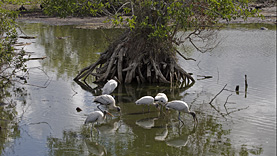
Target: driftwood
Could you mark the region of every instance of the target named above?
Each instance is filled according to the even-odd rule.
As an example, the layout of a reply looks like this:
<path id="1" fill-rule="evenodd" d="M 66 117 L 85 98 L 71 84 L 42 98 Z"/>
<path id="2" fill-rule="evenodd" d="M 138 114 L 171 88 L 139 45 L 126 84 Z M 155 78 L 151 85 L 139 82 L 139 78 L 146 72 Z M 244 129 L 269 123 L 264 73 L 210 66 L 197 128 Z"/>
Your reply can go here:
<path id="1" fill-rule="evenodd" d="M 42 60 L 48 57 L 44 56 L 42 57 L 29 58 L 26 60 Z"/>
<path id="2" fill-rule="evenodd" d="M 37 37 L 35 36 L 19 36 L 19 38 L 28 39 L 35 39 Z"/>
<path id="3" fill-rule="evenodd" d="M 73 80 L 78 81 L 81 79 L 85 81 L 87 77 L 91 75 L 94 76 L 96 83 L 100 82 L 104 82 L 116 76 L 120 82 L 127 83 L 137 82 L 138 83 L 172 83 L 179 82 L 176 84 L 192 85 L 195 81 L 190 74 L 189 74 L 182 68 L 177 64 L 176 51 L 172 51 L 172 47 L 162 44 L 156 43 L 156 44 L 149 41 L 142 36 L 132 36 L 131 32 L 126 32 L 124 35 L 111 45 L 106 51 L 102 53 L 97 61 L 89 66 L 83 68 L 80 72 Z M 157 47 L 153 47 L 154 44 Z"/>

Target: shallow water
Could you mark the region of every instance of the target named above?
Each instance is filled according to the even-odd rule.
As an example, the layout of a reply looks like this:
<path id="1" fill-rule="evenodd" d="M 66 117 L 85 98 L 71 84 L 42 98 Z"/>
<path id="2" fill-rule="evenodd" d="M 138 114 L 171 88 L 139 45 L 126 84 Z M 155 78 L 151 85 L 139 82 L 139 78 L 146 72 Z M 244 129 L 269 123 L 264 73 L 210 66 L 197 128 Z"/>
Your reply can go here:
<path id="1" fill-rule="evenodd" d="M 269 30 L 263 31 L 252 25 L 230 27 L 219 32 L 218 39 L 222 41 L 216 48 L 204 54 L 191 50 L 183 54 L 198 61 L 184 61 L 180 56 L 179 63 L 184 69 L 193 73 L 193 77 L 198 81 L 188 90 L 172 89 L 165 85 L 120 85 L 113 94 L 122 111 L 121 113 L 113 112 L 115 118 L 109 118 L 105 124 L 95 126 L 100 131 L 93 130 L 93 136 L 90 136 L 90 127 L 83 125 L 87 114 L 96 109 L 96 105 L 92 103 L 93 98 L 101 93 L 96 84 L 90 84 L 93 89 L 83 88 L 72 80 L 80 69 L 96 61 L 99 56 L 100 52 L 104 51 L 108 44 L 104 39 L 108 37 L 115 37 L 121 30 L 103 30 L 104 34 L 99 30 L 90 30 L 76 29 L 71 26 L 48 26 L 50 25 L 20 23 L 24 32 L 28 35 L 38 37 L 35 39 L 21 40 L 32 44 L 24 47 L 27 52 L 31 52 L 32 57 L 39 57 L 48 56 L 43 60 L 28 61 L 29 74 L 27 80 L 29 85 L 24 85 L 25 94 L 15 96 L 18 127 L 15 131 L 19 134 L 14 136 L 7 136 L 2 148 L 2 155 L 276 155 L 276 26 Z M 198 126 L 194 129 L 192 117 L 186 114 L 182 114 L 185 124 L 180 129 L 176 111 L 171 111 L 166 114 L 160 113 L 153 106 L 147 113 L 147 107 L 136 106 L 133 102 L 142 96 L 147 95 L 155 96 L 159 92 L 165 92 L 170 100 L 178 99 L 186 101 L 197 114 L 199 122 Z M 209 103 L 214 96 L 226 85 L 226 89 L 213 102 L 213 108 Z M 246 93 L 244 84 L 244 76 L 247 75 L 248 85 Z M 236 85 L 240 85 L 240 94 L 234 93 Z M 209 79 L 203 79 L 197 75 L 213 76 Z M 77 112 L 75 107 L 80 107 L 83 111 Z"/>

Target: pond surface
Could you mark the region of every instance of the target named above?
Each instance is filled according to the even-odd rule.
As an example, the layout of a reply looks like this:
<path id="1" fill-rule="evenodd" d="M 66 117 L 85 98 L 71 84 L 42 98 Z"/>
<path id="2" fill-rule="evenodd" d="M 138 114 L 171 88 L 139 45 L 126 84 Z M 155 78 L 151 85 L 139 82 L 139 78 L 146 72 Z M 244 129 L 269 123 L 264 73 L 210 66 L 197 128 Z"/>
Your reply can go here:
<path id="1" fill-rule="evenodd" d="M 25 34 L 38 37 L 34 39 L 19 39 L 20 42 L 32 44 L 22 47 L 34 57 L 48 56 L 43 60 L 33 60 L 28 62 L 29 73 L 27 77 L 27 85 L 22 85 L 25 89 L 22 94 L 12 95 L 16 105 L 15 110 L 16 118 L 9 124 L 18 128 L 8 128 L 4 131 L 12 131 L 1 137 L 1 155 L 152 155 L 269 155 L 276 155 L 276 26 L 271 26 L 270 30 L 261 30 L 256 25 L 234 26 L 220 31 L 218 35 L 219 45 L 210 52 L 200 53 L 185 45 L 187 51 L 182 54 L 195 59 L 197 61 L 186 61 L 180 57 L 179 64 L 188 72 L 192 73 L 197 82 L 188 89 L 171 89 L 166 85 L 138 85 L 134 84 L 128 85 L 121 85 L 112 93 L 121 109 L 121 113 L 111 112 L 115 117 L 107 119 L 106 123 L 94 126 L 100 131 L 92 130 L 93 136 L 90 136 L 90 126 L 84 126 L 86 115 L 97 109 L 92 100 L 101 93 L 96 84 L 90 83 L 90 89 L 82 87 L 72 80 L 78 71 L 96 61 L 100 53 L 109 45 L 104 39 L 115 37 L 119 34 L 121 30 L 90 30 L 76 29 L 71 26 L 53 26 L 35 23 L 20 23 Z M 180 115 L 186 124 L 180 128 L 177 112 L 171 111 L 164 114 L 151 107 L 149 112 L 143 112 L 143 107 L 137 106 L 133 103 L 142 96 L 147 95 L 155 96 L 159 92 L 165 92 L 170 100 L 178 99 L 186 101 L 192 110 L 196 112 L 199 122 L 197 128 L 193 127 L 193 118 L 187 114 Z M 225 90 L 215 98 L 211 105 L 209 103 L 223 88 L 227 84 Z M 245 75 L 247 75 L 248 86 L 245 91 Z M 240 92 L 236 93 L 235 88 L 239 84 Z M 200 76 L 212 76 L 212 78 L 204 79 Z M 83 111 L 77 112 L 76 107 L 80 107 Z"/>

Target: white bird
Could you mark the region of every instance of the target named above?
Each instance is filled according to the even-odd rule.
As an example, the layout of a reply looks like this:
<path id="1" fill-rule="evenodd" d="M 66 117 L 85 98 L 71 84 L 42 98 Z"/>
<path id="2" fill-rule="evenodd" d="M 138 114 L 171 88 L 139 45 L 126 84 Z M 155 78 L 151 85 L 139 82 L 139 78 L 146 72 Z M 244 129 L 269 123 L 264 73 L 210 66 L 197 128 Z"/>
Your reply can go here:
<path id="1" fill-rule="evenodd" d="M 168 102 L 168 98 L 167 98 L 166 94 L 163 93 L 159 93 L 155 96 L 154 101 L 157 102 L 159 104 L 164 105 Z"/>
<path id="2" fill-rule="evenodd" d="M 115 110 L 120 111 L 120 107 L 115 105 L 115 100 L 111 95 L 105 94 L 104 95 L 96 96 L 94 100 L 94 102 L 101 104 L 99 105 L 104 105 L 108 107 L 110 108 L 108 109 L 117 109 Z"/>
<path id="3" fill-rule="evenodd" d="M 107 114 L 111 116 L 113 116 L 113 115 L 106 111 L 95 111 L 93 112 L 87 116 L 86 121 L 85 119 L 85 124 L 87 124 L 91 123 L 93 128 L 94 128 L 94 124 L 97 122 L 98 123 L 102 122 L 105 118 Z M 92 130 L 91 128 L 91 132 L 92 134 Z"/>
<path id="4" fill-rule="evenodd" d="M 156 103 L 161 105 L 160 110 L 162 111 L 163 106 L 165 106 L 167 104 L 168 100 L 167 96 L 165 96 L 167 95 L 163 93 L 159 93 L 155 96 L 154 100 Z"/>
<path id="5" fill-rule="evenodd" d="M 105 118 L 107 114 L 111 116 L 113 116 L 113 115 L 106 111 L 95 111 L 90 114 L 88 116 L 85 121 L 85 124 L 91 123 L 93 126 L 95 122 L 99 123 L 102 122 Z"/>
<path id="6" fill-rule="evenodd" d="M 151 105 L 155 105 L 154 102 L 154 98 L 151 96 L 144 96 L 142 97 L 135 102 L 136 105 L 148 105 L 148 113 L 149 111 L 149 106 Z"/>
<path id="7" fill-rule="evenodd" d="M 114 91 L 118 84 L 118 82 L 116 80 L 112 79 L 110 80 L 106 83 L 102 89 L 102 94 L 110 94 Z"/>
<path id="8" fill-rule="evenodd" d="M 167 103 L 166 106 L 167 109 L 171 109 L 178 110 L 179 112 L 178 120 L 179 119 L 183 124 L 185 123 L 181 120 L 180 115 L 181 112 L 188 113 L 192 115 L 195 123 L 195 121 L 198 122 L 198 120 L 197 120 L 195 112 L 190 111 L 188 107 L 187 103 L 183 102 L 185 101 L 178 100 L 174 100 L 172 101 Z"/>

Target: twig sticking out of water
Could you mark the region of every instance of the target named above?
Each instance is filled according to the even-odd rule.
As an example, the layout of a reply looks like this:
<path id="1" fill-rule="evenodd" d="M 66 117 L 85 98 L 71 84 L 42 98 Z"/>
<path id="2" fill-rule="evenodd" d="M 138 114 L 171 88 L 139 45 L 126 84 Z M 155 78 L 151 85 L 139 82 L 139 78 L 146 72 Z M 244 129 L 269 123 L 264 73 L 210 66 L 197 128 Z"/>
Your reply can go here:
<path id="1" fill-rule="evenodd" d="M 226 100 L 224 104 L 224 107 L 226 111 L 225 115 L 224 113 L 223 113 L 215 107 L 212 103 L 218 95 L 222 93 L 223 90 L 225 90 L 225 87 L 228 85 L 226 84 L 215 96 L 209 103 L 213 109 L 217 111 L 220 115 L 226 119 L 227 119 L 226 116 L 231 114 L 232 113 L 242 110 L 246 109 L 250 106 L 244 107 L 246 108 L 241 108 L 234 110 L 230 112 L 229 113 L 226 107 L 227 102 L 228 104 L 228 100 L 229 98 L 232 94 L 229 95 Z"/>
<path id="2" fill-rule="evenodd" d="M 245 99 L 247 96 L 247 90 L 248 86 L 247 79 L 247 75 L 245 75 Z"/>
<path id="3" fill-rule="evenodd" d="M 215 95 L 215 96 L 209 103 L 209 104 L 213 104 L 212 103 L 219 94 L 224 90 L 227 85 L 226 83 L 225 86 L 221 89 L 219 93 Z"/>

